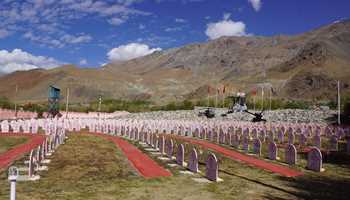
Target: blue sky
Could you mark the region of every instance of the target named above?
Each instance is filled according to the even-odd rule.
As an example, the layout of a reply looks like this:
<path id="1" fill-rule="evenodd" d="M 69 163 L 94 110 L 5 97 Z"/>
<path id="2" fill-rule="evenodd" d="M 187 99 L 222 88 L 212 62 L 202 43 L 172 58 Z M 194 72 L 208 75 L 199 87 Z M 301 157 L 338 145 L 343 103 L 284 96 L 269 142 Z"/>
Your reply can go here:
<path id="1" fill-rule="evenodd" d="M 248 36 L 254 35 L 261 36 L 269 36 L 279 34 L 297 34 L 346 18 L 350 18 L 350 0 L 344 0 L 1 0 L 0 5 L 0 72 L 8 73 L 20 69 L 29 69 L 38 67 L 49 68 L 66 63 L 70 63 L 86 67 L 96 67 L 109 62 L 126 60 L 151 53 L 157 50 L 177 47 L 196 42 L 204 42 L 225 35 Z"/>

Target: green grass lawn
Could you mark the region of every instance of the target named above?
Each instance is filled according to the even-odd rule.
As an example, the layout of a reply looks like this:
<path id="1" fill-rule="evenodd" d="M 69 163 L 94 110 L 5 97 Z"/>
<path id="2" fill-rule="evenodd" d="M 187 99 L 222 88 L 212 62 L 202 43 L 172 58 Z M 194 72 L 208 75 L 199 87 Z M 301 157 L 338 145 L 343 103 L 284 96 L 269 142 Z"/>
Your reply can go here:
<path id="1" fill-rule="evenodd" d="M 350 192 L 346 190 L 350 185 L 350 172 L 349 165 L 326 163 L 326 172 L 320 174 L 307 171 L 302 167 L 296 166 L 306 173 L 304 177 L 292 178 L 286 178 L 237 162 L 216 154 L 219 160 L 219 176 L 225 181 L 218 183 L 200 183 L 193 181 L 193 177 L 199 178 L 204 176 L 205 168 L 204 162 L 208 151 L 186 143 L 186 161 L 191 147 L 196 147 L 199 152 L 201 173 L 193 176 L 180 174 L 180 170 L 185 170 L 179 167 L 170 168 L 165 161 L 156 160 L 156 156 L 149 154 L 155 160 L 173 173 L 173 177 L 168 177 L 152 179 L 145 179 L 137 175 L 119 149 L 110 141 L 92 135 L 71 135 L 66 143 L 59 148 L 52 157 L 49 165 L 49 171 L 40 173 L 41 179 L 35 182 L 20 182 L 17 186 L 17 198 L 22 200 L 57 199 L 104 199 L 141 200 L 166 199 L 206 200 L 213 199 L 223 200 L 227 199 L 347 199 Z M 9 185 L 5 172 L 0 172 L 0 199 L 9 199 Z M 17 166 L 23 166 L 23 160 L 15 162 Z M 178 139 L 177 143 L 182 142 Z"/>
<path id="2" fill-rule="evenodd" d="M 11 149 L 20 144 L 22 144 L 28 141 L 28 139 L 27 137 L 19 136 L 3 136 L 1 137 L 0 138 L 0 154 L 1 154 Z"/>

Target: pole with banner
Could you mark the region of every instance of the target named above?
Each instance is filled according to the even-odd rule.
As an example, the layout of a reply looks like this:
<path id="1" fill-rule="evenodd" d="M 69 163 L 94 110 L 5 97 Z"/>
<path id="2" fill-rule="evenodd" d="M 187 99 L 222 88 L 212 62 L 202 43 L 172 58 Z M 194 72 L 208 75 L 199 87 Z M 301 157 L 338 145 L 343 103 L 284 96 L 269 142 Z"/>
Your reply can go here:
<path id="1" fill-rule="evenodd" d="M 338 111 L 338 125 L 342 124 L 341 123 L 341 107 L 340 103 L 341 105 L 340 92 L 340 81 L 337 81 L 337 94 L 339 95 L 337 95 Z"/>
<path id="2" fill-rule="evenodd" d="M 223 94 L 222 103 L 223 104 L 222 107 L 223 109 L 225 106 L 225 95 L 226 87 L 224 84 L 222 94 Z"/>
<path id="3" fill-rule="evenodd" d="M 208 94 L 207 98 L 208 102 L 208 107 L 210 107 L 210 91 L 211 89 L 209 84 L 208 87 L 208 92 L 207 90 Z"/>

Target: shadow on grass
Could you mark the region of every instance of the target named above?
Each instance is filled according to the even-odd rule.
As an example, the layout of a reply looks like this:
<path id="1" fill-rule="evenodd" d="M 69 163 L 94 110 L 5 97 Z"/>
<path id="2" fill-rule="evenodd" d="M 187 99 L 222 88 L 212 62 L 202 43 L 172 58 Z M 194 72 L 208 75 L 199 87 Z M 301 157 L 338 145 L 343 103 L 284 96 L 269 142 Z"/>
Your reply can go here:
<path id="1" fill-rule="evenodd" d="M 286 178 L 284 177 L 280 177 L 281 180 L 286 182 L 286 186 L 287 185 L 294 190 L 297 191 L 295 196 L 301 197 L 303 199 L 307 199 L 330 200 L 348 200 L 350 195 L 350 180 L 343 178 L 333 178 L 321 176 L 311 176 L 307 175 L 293 179 Z M 273 200 L 278 199 L 282 199 L 284 198 L 277 197 L 272 194 L 268 194 L 264 196 L 264 198 Z"/>
<path id="2" fill-rule="evenodd" d="M 253 179 L 242 176 L 228 172 L 229 171 L 221 170 L 219 168 L 219 172 L 222 173 L 227 174 L 225 175 L 233 176 L 238 178 L 243 179 L 250 182 L 261 185 L 262 186 L 277 190 L 281 192 L 285 193 L 301 198 L 306 197 L 305 195 L 299 194 L 298 193 L 289 191 L 283 188 L 278 187 L 273 185 L 262 182 L 258 180 Z"/>

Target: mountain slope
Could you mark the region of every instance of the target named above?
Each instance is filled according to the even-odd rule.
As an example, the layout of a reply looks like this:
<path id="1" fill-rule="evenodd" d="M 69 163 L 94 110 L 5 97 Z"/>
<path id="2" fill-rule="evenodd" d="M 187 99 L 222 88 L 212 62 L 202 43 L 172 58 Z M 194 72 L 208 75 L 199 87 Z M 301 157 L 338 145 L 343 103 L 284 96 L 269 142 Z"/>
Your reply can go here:
<path id="1" fill-rule="evenodd" d="M 61 88 L 65 96 L 65 88 L 70 87 L 72 101 L 86 102 L 97 99 L 99 94 L 110 98 L 149 99 L 159 103 L 187 98 L 203 98 L 206 94 L 206 87 L 223 84 L 229 85 L 232 90 L 240 90 L 248 91 L 262 83 L 267 83 L 277 91 L 275 95 L 286 98 L 321 99 L 329 99 L 334 97 L 336 80 L 341 80 L 342 91 L 348 92 L 350 81 L 350 21 L 347 20 L 322 27 L 318 29 L 294 36 L 252 37 L 224 37 L 204 43 L 192 44 L 179 48 L 171 49 L 121 63 L 112 63 L 98 69 L 83 69 L 69 65 L 49 70 L 34 70 L 14 73 L 0 77 L 0 94 L 14 99 L 15 95 L 14 90 L 16 83 L 20 87 L 16 100 L 21 101 L 46 101 L 48 85 L 53 84 Z"/>

